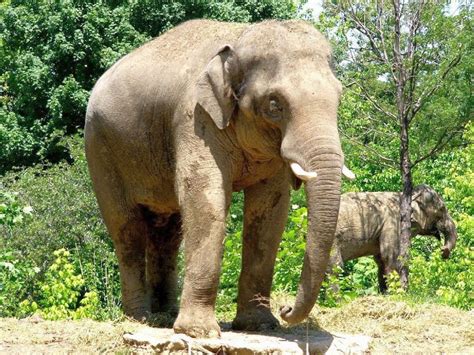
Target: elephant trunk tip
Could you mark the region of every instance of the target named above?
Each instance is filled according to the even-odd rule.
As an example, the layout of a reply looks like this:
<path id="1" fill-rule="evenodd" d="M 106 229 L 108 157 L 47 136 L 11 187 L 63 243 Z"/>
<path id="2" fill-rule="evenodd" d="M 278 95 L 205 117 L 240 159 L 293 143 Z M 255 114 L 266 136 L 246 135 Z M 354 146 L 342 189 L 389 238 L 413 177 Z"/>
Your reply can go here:
<path id="1" fill-rule="evenodd" d="M 294 309 L 290 306 L 287 305 L 285 306 L 280 307 L 280 317 L 288 323 L 291 323 L 291 314 L 293 310 Z"/>
<path id="2" fill-rule="evenodd" d="M 451 251 L 449 247 L 444 246 L 442 249 L 442 258 L 444 259 L 448 259 L 450 255 Z"/>
<path id="3" fill-rule="evenodd" d="M 283 320 L 289 324 L 296 324 L 301 322 L 307 316 L 303 316 L 295 314 L 293 307 L 287 305 L 285 306 L 280 307 L 280 316 Z"/>

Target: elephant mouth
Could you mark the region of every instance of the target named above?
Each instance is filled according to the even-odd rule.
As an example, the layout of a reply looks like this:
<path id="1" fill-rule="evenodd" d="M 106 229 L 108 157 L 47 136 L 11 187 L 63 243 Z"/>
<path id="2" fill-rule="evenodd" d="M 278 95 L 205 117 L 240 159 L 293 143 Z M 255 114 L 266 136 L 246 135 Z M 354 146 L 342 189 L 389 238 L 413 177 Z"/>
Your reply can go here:
<path id="1" fill-rule="evenodd" d="M 290 167 L 292 171 L 296 178 L 302 181 L 309 181 L 315 179 L 318 175 L 316 171 L 308 171 L 303 168 L 300 164 L 294 161 L 290 161 Z M 341 169 L 342 175 L 346 178 L 350 180 L 354 180 L 356 177 L 354 173 L 344 165 L 343 165 Z"/>
<path id="2" fill-rule="evenodd" d="M 436 230 L 432 230 L 430 233 L 438 240 L 441 241 L 441 235 L 440 231 L 439 231 L 435 229 Z"/>

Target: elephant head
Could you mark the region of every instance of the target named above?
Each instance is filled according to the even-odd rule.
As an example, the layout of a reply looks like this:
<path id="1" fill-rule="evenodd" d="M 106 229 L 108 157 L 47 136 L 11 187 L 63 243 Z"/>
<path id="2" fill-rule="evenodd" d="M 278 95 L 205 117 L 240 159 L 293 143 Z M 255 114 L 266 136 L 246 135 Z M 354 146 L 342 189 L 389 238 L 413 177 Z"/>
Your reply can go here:
<path id="1" fill-rule="evenodd" d="M 421 235 L 432 235 L 440 239 L 440 233 L 444 235 L 445 241 L 442 251 L 443 258 L 448 258 L 456 243 L 457 235 L 455 224 L 449 214 L 444 202 L 439 194 L 430 187 L 422 184 L 415 187 L 413 191 L 412 204 L 413 213 L 412 214 L 412 223 L 417 233 Z"/>
<path id="2" fill-rule="evenodd" d="M 237 141 L 248 158 L 257 161 L 274 161 L 288 165 L 293 173 L 294 187 L 305 181 L 308 210 L 308 231 L 304 261 L 297 297 L 293 307 L 287 306 L 281 308 L 281 317 L 289 323 L 298 323 L 308 315 L 316 301 L 326 268 L 335 232 L 340 200 L 341 172 L 353 179 L 353 175 L 344 165 L 337 124 L 337 111 L 342 88 L 331 68 L 331 51 L 327 42 L 320 33 L 307 23 L 293 21 L 281 22 L 268 21 L 251 26 L 241 35 L 235 46 L 225 45 L 210 62 L 198 85 L 198 102 L 208 113 L 220 129 L 228 128 L 236 133 Z"/>

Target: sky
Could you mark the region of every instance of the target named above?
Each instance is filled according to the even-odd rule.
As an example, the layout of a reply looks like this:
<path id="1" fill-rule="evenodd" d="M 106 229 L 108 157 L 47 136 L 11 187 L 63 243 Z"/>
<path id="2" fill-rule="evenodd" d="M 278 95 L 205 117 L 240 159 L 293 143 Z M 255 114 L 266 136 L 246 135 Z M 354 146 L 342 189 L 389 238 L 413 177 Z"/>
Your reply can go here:
<path id="1" fill-rule="evenodd" d="M 318 19 L 319 15 L 322 10 L 322 4 L 323 0 L 308 0 L 308 2 L 303 6 L 303 10 L 309 9 L 313 11 L 314 19 Z M 448 7 L 448 11 L 451 16 L 456 15 L 459 10 L 459 6 L 462 4 L 467 5 L 465 4 L 469 4 L 470 0 L 451 0 L 449 3 Z"/>
<path id="2" fill-rule="evenodd" d="M 303 10 L 309 9 L 312 10 L 315 19 L 317 19 L 318 18 L 320 13 L 322 9 L 322 1 L 324 0 L 308 0 L 308 2 L 303 6 Z"/>

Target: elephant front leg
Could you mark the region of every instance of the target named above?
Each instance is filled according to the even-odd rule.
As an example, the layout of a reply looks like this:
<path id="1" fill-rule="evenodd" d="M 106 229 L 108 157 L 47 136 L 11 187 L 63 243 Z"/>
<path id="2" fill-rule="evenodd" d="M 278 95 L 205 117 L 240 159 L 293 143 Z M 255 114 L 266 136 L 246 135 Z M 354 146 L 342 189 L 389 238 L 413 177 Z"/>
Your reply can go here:
<path id="1" fill-rule="evenodd" d="M 290 188 L 287 169 L 283 169 L 278 175 L 271 179 L 263 181 L 245 190 L 244 221 L 242 268 L 239 283 L 237 315 L 232 324 L 233 328 L 239 330 L 256 330 L 271 329 L 279 326 L 279 322 L 272 314 L 270 308 L 270 294 L 274 267 L 276 256 L 288 214 L 289 196 Z"/>
<path id="2" fill-rule="evenodd" d="M 225 232 L 225 221 L 231 195 L 231 189 L 224 189 L 225 184 L 218 171 L 197 177 L 193 182 L 185 183 L 180 193 L 185 259 L 185 275 L 179 313 L 173 327 L 176 333 L 183 333 L 193 337 L 216 337 L 220 335 L 220 328 L 215 317 L 215 304 L 219 279 Z"/>
<path id="3" fill-rule="evenodd" d="M 344 265 L 343 256 L 342 258 L 341 248 L 337 240 L 338 236 L 336 234 L 336 240 L 331 250 L 329 262 L 326 271 L 326 281 L 329 276 L 337 276 L 337 268 L 341 269 Z M 329 286 L 334 294 L 338 294 L 340 290 L 339 284 L 335 283 L 331 283 Z"/>

